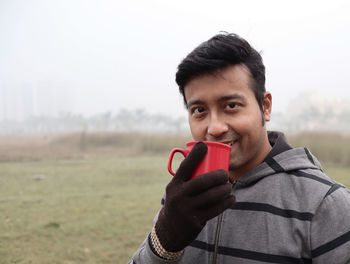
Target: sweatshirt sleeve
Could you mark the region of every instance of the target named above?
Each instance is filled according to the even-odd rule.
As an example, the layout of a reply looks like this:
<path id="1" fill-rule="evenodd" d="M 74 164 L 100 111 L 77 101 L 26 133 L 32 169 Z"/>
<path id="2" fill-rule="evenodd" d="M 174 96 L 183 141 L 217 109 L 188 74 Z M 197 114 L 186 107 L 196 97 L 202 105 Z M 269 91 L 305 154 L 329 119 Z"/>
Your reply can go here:
<path id="1" fill-rule="evenodd" d="M 310 238 L 312 261 L 315 264 L 326 264 L 330 263 L 335 264 L 350 264 L 350 191 L 343 186 L 338 184 L 334 184 L 327 193 L 315 214 L 311 223 Z"/>
<path id="2" fill-rule="evenodd" d="M 171 260 L 173 261 L 163 259 L 154 254 L 150 246 L 148 237 L 147 237 L 142 244 L 139 249 L 138 249 L 129 263 L 130 264 L 165 264 L 170 263 L 174 264 L 179 263 L 179 262 L 181 258 L 177 260 Z"/>

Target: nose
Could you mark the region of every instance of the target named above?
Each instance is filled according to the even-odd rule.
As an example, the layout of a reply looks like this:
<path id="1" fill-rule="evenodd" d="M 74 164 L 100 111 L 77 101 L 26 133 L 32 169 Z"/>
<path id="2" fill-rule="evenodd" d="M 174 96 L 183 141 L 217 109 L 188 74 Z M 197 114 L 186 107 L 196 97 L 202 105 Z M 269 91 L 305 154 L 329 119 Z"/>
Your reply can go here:
<path id="1" fill-rule="evenodd" d="M 224 120 L 222 120 L 218 117 L 216 116 L 212 116 L 208 125 L 207 131 L 208 137 L 209 138 L 218 138 L 228 131 L 228 126 Z"/>

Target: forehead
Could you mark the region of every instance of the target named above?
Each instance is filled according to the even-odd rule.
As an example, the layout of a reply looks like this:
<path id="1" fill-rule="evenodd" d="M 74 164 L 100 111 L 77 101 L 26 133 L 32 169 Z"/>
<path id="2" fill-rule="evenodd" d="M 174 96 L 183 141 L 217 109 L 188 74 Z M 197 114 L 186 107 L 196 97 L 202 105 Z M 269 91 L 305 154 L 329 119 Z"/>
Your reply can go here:
<path id="1" fill-rule="evenodd" d="M 244 66 L 245 65 L 235 65 L 229 66 L 223 69 L 210 74 L 206 74 L 196 77 L 187 83 L 184 90 L 185 97 L 188 104 L 191 100 L 208 100 L 234 94 L 238 94 L 245 97 L 248 100 L 255 98 L 254 93 L 252 87 L 252 80 L 251 75 L 249 69 Z"/>

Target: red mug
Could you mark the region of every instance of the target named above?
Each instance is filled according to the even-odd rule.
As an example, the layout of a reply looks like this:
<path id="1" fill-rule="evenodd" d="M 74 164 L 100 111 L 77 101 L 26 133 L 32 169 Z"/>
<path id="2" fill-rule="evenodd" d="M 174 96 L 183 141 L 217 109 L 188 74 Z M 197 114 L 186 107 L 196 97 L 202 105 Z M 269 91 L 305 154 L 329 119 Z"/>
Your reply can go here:
<path id="1" fill-rule="evenodd" d="M 212 171 L 220 169 L 224 169 L 227 171 L 229 170 L 229 166 L 231 146 L 222 143 L 210 141 L 202 141 L 208 146 L 208 150 L 204 157 L 197 166 L 194 172 L 191 177 L 191 179 L 199 175 Z M 173 149 L 170 154 L 168 164 L 168 170 L 172 175 L 176 175 L 175 174 L 172 169 L 172 161 L 175 153 L 180 152 L 184 157 L 188 157 L 187 156 L 193 147 L 198 141 L 193 141 L 186 144 L 186 149 L 176 148 Z"/>

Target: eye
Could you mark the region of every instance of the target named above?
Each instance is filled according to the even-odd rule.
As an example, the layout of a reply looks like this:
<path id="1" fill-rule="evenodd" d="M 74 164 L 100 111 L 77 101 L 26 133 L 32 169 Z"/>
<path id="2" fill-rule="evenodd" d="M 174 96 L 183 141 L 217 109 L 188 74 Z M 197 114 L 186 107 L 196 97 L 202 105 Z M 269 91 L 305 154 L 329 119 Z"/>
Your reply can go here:
<path id="1" fill-rule="evenodd" d="M 231 109 L 233 109 L 237 107 L 238 105 L 238 103 L 232 102 L 228 103 L 226 106 L 226 108 Z"/>
<path id="2" fill-rule="evenodd" d="M 194 106 L 194 107 L 190 109 L 190 111 L 191 115 L 197 118 L 202 117 L 206 110 L 205 107 L 201 106 Z"/>
<path id="3" fill-rule="evenodd" d="M 205 108 L 203 107 L 194 107 L 196 108 L 192 109 L 192 113 L 197 114 L 203 113 L 205 110 Z"/>

